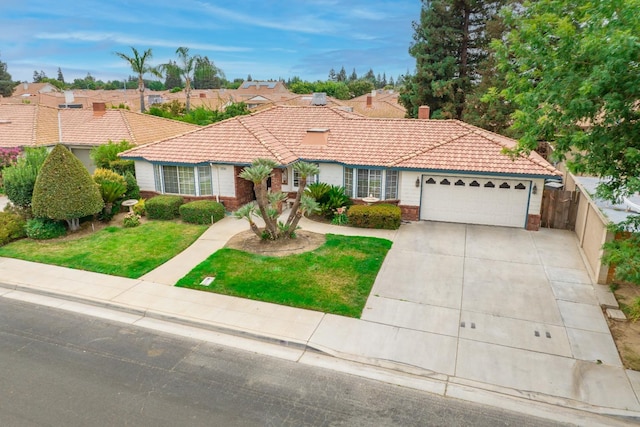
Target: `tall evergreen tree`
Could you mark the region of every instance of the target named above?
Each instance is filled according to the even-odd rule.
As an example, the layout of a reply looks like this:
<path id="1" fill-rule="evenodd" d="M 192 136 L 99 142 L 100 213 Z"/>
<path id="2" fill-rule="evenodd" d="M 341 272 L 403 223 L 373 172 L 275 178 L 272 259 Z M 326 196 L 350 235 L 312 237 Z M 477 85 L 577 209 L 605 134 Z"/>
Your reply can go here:
<path id="1" fill-rule="evenodd" d="M 410 117 L 416 117 L 420 105 L 430 105 L 434 117 L 462 119 L 467 95 L 472 92 L 479 79 L 479 67 L 488 56 L 490 37 L 487 31 L 487 23 L 493 21 L 501 7 L 507 0 L 422 0 L 420 22 L 413 22 L 414 40 L 408 52 L 416 59 L 415 75 L 405 76 L 405 88 L 401 94 L 400 101 L 405 107 Z"/>
<path id="2" fill-rule="evenodd" d="M 334 68 L 331 68 L 329 72 L 328 77 L 329 81 L 335 81 L 337 80 L 337 76 L 335 71 Z"/>
<path id="3" fill-rule="evenodd" d="M 12 76 L 7 70 L 7 65 L 4 61 L 0 61 L 0 96 L 6 97 L 10 97 L 12 95 L 15 84 L 12 80 Z"/>
<path id="4" fill-rule="evenodd" d="M 180 74 L 180 70 L 175 61 L 169 61 L 168 63 L 163 65 L 163 69 L 165 73 L 165 88 L 170 89 L 168 90 L 178 87 L 180 88 L 184 86 Z"/>
<path id="5" fill-rule="evenodd" d="M 62 71 L 60 67 L 58 67 L 57 74 L 57 80 L 62 83 L 64 83 L 64 77 Z"/>
<path id="6" fill-rule="evenodd" d="M 193 84 L 194 89 L 211 89 L 220 88 L 225 77 L 223 71 L 219 68 L 206 56 L 202 57 L 198 57 L 195 62 L 195 66 Z M 251 80 L 251 76 L 249 75 L 247 80 Z"/>
<path id="7" fill-rule="evenodd" d="M 351 82 L 358 80 L 358 76 L 357 75 L 356 70 L 354 67 L 353 70 L 348 79 L 350 83 Z"/>
<path id="8" fill-rule="evenodd" d="M 347 75 L 344 66 L 342 66 L 341 69 L 337 75 L 337 81 L 340 82 L 345 82 L 347 79 Z"/>

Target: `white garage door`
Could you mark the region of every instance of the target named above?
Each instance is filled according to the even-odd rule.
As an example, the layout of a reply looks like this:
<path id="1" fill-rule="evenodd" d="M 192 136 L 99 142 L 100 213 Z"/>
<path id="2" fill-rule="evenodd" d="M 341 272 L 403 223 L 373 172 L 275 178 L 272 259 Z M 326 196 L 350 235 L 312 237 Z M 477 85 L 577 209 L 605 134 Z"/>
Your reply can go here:
<path id="1" fill-rule="evenodd" d="M 420 219 L 437 221 L 517 227 L 525 227 L 528 208 L 530 181 L 524 180 L 485 179 L 470 177 L 461 177 L 422 175 L 422 191 Z"/>

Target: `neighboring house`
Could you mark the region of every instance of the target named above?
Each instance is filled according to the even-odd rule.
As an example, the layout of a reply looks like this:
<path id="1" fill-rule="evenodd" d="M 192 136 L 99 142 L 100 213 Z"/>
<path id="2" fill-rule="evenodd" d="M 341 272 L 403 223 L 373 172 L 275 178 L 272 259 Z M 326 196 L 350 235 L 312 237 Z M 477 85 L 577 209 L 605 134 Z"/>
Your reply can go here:
<path id="1" fill-rule="evenodd" d="M 139 145 L 182 134 L 198 128 L 199 126 L 121 109 L 107 109 L 104 103 L 95 103 L 91 110 L 81 109 L 61 109 L 38 105 L 12 104 L 0 104 L 0 147 L 19 147 L 50 146 L 62 144 L 68 147 L 92 173 L 95 168 L 89 156 L 92 147 L 108 143 L 110 141 L 118 142 L 124 139 L 134 144 Z"/>
<path id="2" fill-rule="evenodd" d="M 299 160 L 317 163 L 320 169 L 319 176 L 312 179 L 343 187 L 357 203 L 369 195 L 400 206 L 404 218 L 507 226 L 534 229 L 539 228 L 542 191 L 546 179 L 559 177 L 560 172 L 536 153 L 512 159 L 501 151 L 506 147 L 513 147 L 516 141 L 455 120 L 401 119 L 372 119 L 338 108 L 277 106 L 248 116 L 239 116 L 181 135 L 129 150 L 120 156 L 135 160 L 137 182 L 148 197 L 154 194 L 181 194 L 188 198 L 215 198 L 223 201 L 228 210 L 233 210 L 254 199 L 252 184 L 237 175 L 256 158 L 269 158 L 280 164 L 271 177 L 271 190 L 293 192 L 297 190 L 299 180 L 291 165 Z M 428 117 L 428 108 L 422 107 L 420 116 Z"/>
<path id="3" fill-rule="evenodd" d="M 348 100 L 341 102 L 346 106 L 351 107 L 353 111 L 368 117 L 389 118 L 402 118 L 406 117 L 406 109 L 402 105 L 398 103 L 398 92 L 391 90 L 374 90 L 367 94 Z"/>

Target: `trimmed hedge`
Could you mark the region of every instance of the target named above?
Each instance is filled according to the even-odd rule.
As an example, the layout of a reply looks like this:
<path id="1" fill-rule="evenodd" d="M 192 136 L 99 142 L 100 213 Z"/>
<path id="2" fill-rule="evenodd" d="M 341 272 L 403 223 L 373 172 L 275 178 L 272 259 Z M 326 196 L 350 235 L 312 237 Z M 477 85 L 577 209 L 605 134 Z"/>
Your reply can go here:
<path id="1" fill-rule="evenodd" d="M 225 214 L 224 206 L 220 203 L 209 200 L 200 200 L 187 203 L 179 207 L 181 217 L 184 222 L 198 224 L 212 224 L 224 218 Z"/>
<path id="2" fill-rule="evenodd" d="M 26 236 L 25 227 L 26 221 L 19 215 L 14 213 L 0 212 L 0 246 L 4 245 L 12 241 Z"/>
<path id="3" fill-rule="evenodd" d="M 400 228 L 401 218 L 401 209 L 395 205 L 385 204 L 380 204 L 376 205 L 355 205 L 350 207 L 347 213 L 349 224 L 355 227 L 365 228 L 388 229 L 394 230 Z"/>
<path id="4" fill-rule="evenodd" d="M 180 206 L 184 204 L 184 200 L 183 197 L 175 195 L 160 195 L 147 200 L 145 203 L 146 216 L 150 219 L 154 219 L 171 220 L 180 217 Z"/>

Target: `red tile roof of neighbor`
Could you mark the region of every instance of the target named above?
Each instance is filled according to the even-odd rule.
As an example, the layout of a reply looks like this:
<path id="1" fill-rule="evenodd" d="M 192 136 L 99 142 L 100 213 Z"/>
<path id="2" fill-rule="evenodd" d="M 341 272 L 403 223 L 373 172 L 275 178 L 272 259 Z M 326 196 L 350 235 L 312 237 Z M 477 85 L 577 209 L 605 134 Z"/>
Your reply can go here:
<path id="1" fill-rule="evenodd" d="M 104 144 L 111 140 L 116 142 L 125 139 L 134 144 L 139 145 L 182 134 L 200 128 L 191 124 L 121 109 L 107 109 L 101 112 L 95 112 L 91 109 L 60 109 L 39 105 L 13 104 L 0 104 L 0 147 L 20 147 L 63 143 L 69 145 L 86 145 L 91 146 Z"/>
<path id="2" fill-rule="evenodd" d="M 217 163 L 248 164 L 257 158 L 270 158 L 283 165 L 302 159 L 310 161 L 333 161 L 348 165 L 416 169 L 422 169 L 550 176 L 560 174 L 557 170 L 536 153 L 513 159 L 502 153 L 503 148 L 513 147 L 516 141 L 455 120 L 381 119 L 369 118 L 337 108 L 276 106 L 247 116 L 239 116 L 178 136 L 127 151 L 123 157 L 145 159 L 149 161 L 186 164 Z M 326 136 L 326 144 L 314 145 L 303 143 L 310 128 Z"/>

